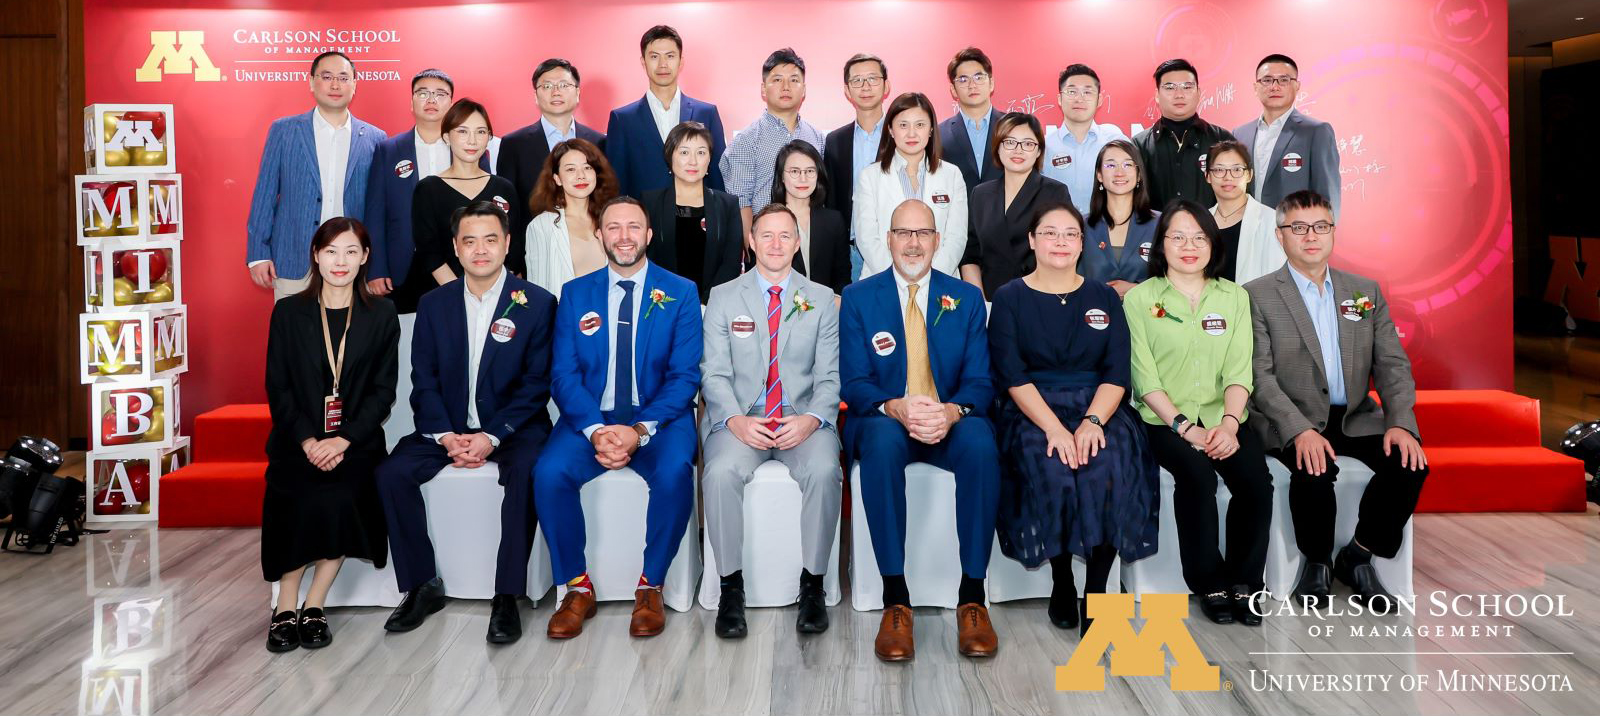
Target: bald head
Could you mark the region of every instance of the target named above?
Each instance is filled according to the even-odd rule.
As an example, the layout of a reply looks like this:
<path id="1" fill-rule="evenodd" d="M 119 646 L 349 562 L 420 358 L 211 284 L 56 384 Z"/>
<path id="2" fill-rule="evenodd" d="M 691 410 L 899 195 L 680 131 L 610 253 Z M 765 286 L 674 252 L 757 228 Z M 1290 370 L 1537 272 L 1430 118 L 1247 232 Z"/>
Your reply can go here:
<path id="1" fill-rule="evenodd" d="M 897 206 L 892 213 L 887 238 L 895 270 L 910 282 L 920 280 L 931 268 L 931 260 L 937 250 L 940 239 L 931 207 L 918 199 L 908 199 Z"/>

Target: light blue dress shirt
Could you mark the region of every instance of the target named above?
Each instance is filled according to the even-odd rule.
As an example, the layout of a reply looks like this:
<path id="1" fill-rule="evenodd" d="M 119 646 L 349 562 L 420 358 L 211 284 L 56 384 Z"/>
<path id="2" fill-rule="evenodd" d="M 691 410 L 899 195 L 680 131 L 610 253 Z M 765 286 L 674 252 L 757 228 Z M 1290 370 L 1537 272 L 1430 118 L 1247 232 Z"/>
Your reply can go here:
<path id="1" fill-rule="evenodd" d="M 642 317 L 646 279 L 650 266 L 648 260 L 641 259 L 641 268 L 630 277 L 624 277 L 608 266 L 607 316 L 608 364 L 606 380 L 599 404 L 602 413 L 612 411 L 615 406 L 615 374 L 614 365 L 617 345 L 618 317 L 624 292 L 617 282 L 624 280 L 634 281 L 632 296 L 634 323 L 626 328 L 637 338 L 636 326 Z M 635 339 L 633 343 L 634 360 L 629 369 L 635 374 L 632 383 L 634 387 L 633 404 L 636 408 L 640 406 L 638 390 L 637 371 L 638 354 L 642 348 Z M 598 423 L 582 429 L 586 438 L 590 438 L 593 432 L 603 426 Z M 643 424 L 652 436 L 656 431 L 656 422 L 647 420 Z"/>
<path id="2" fill-rule="evenodd" d="M 1333 291 L 1330 274 L 1326 275 L 1320 287 L 1291 266 L 1290 272 L 1303 300 L 1314 327 L 1326 371 L 1330 402 L 1334 406 L 1347 406 L 1346 389 L 1340 348 L 1338 319 L 1338 304 Z"/>
<path id="3" fill-rule="evenodd" d="M 547 148 L 553 148 L 562 141 L 568 140 L 576 138 L 576 127 L 577 123 L 575 119 L 570 123 L 570 127 L 568 133 L 563 133 L 545 118 L 541 117 L 540 122 L 542 126 L 547 143 Z"/>
<path id="4" fill-rule="evenodd" d="M 852 142 L 852 172 L 850 178 L 853 182 L 860 174 L 862 169 L 875 161 L 882 137 L 884 123 L 881 117 L 878 122 L 870 131 L 863 130 L 859 123 L 853 123 Z M 855 229 L 852 221 L 850 232 L 851 244 L 855 243 Z M 836 187 L 840 180 L 832 177 Z"/>
<path id="5" fill-rule="evenodd" d="M 986 111 L 980 120 L 975 120 L 963 114 L 963 120 L 967 135 L 975 156 L 977 171 L 980 177 L 986 165 L 986 156 L 988 149 L 989 127 L 990 112 Z"/>

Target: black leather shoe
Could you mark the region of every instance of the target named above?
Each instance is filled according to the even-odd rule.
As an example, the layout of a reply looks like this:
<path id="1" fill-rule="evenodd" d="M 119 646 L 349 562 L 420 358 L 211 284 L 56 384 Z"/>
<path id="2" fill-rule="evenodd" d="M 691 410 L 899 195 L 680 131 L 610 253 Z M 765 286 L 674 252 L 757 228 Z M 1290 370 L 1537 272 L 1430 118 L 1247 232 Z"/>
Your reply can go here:
<path id="1" fill-rule="evenodd" d="M 826 603 L 826 595 L 825 590 L 821 585 L 811 586 L 802 584 L 800 591 L 798 604 L 799 608 L 796 624 L 796 628 L 799 633 L 810 634 L 817 634 L 825 632 L 830 624 Z"/>
<path id="2" fill-rule="evenodd" d="M 428 616 L 442 609 L 445 604 L 444 586 L 441 578 L 436 577 L 407 593 L 401 604 L 396 608 L 384 625 L 385 630 L 393 632 L 404 632 L 413 630 L 420 626 Z"/>
<path id="3" fill-rule="evenodd" d="M 290 651 L 298 648 L 301 644 L 297 614 L 293 611 L 285 611 L 272 616 L 269 622 L 269 632 L 266 646 L 270 652 L 279 653 Z"/>
<path id="4" fill-rule="evenodd" d="M 1262 622 L 1263 618 L 1261 614 L 1259 590 L 1252 589 L 1246 585 L 1235 585 L 1232 596 L 1234 621 L 1247 626 L 1259 626 Z"/>
<path id="5" fill-rule="evenodd" d="M 714 632 L 718 637 L 727 639 L 736 638 L 744 638 L 747 634 L 747 624 L 745 614 L 745 597 L 743 589 L 733 588 L 724 588 L 721 592 L 717 615 L 714 625 Z"/>
<path id="6" fill-rule="evenodd" d="M 1070 592 L 1064 592 L 1058 595 L 1052 592 L 1047 609 L 1047 614 L 1053 626 L 1059 629 L 1070 629 L 1079 627 L 1081 604 L 1084 600 L 1077 598 L 1075 589 Z"/>
<path id="7" fill-rule="evenodd" d="M 324 610 L 320 608 L 302 608 L 299 623 L 299 632 L 300 642 L 303 647 L 310 649 L 322 648 L 332 642 L 332 634 Z"/>
<path id="8" fill-rule="evenodd" d="M 491 604 L 491 613 L 486 638 L 490 644 L 508 644 L 517 641 L 522 635 L 522 628 L 516 595 L 498 594 L 493 597 Z"/>
<path id="9" fill-rule="evenodd" d="M 1292 593 L 1293 603 L 1297 606 L 1304 607 L 1325 608 L 1331 604 L 1331 566 L 1322 562 L 1309 562 Z"/>
<path id="10" fill-rule="evenodd" d="M 1201 611 L 1208 619 L 1217 624 L 1230 624 L 1234 622 L 1234 617 L 1232 600 L 1227 592 L 1215 592 L 1201 597 L 1200 602 Z"/>
<path id="11" fill-rule="evenodd" d="M 1078 608 L 1080 615 L 1080 639 L 1086 635 L 1094 620 L 1087 615 L 1086 598 L 1078 600 Z"/>
<path id="12" fill-rule="evenodd" d="M 1333 571 L 1338 579 L 1350 587 L 1354 593 L 1353 597 L 1369 609 L 1383 613 L 1393 612 L 1395 604 L 1394 599 L 1382 585 L 1371 561 L 1372 555 L 1352 542 L 1337 554 Z"/>

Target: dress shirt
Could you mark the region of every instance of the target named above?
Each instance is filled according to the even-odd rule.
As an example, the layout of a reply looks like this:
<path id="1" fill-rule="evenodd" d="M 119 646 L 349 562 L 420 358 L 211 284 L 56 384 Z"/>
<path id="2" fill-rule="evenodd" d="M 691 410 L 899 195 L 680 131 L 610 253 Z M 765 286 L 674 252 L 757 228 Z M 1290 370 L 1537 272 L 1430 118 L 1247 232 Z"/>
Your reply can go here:
<path id="1" fill-rule="evenodd" d="M 617 347 L 618 316 L 625 290 L 618 285 L 618 281 L 629 280 L 635 282 L 632 290 L 633 324 L 627 327 L 635 340 L 631 341 L 634 361 L 630 368 L 634 375 L 633 406 L 640 407 L 637 374 L 638 353 L 641 348 L 637 341 L 637 325 L 643 318 L 646 278 L 650 265 L 647 259 L 641 259 L 640 269 L 630 277 L 624 277 L 608 266 L 607 317 L 608 363 L 606 380 L 599 404 L 601 412 L 612 412 L 615 407 L 615 375 L 614 366 Z M 586 438 L 591 438 L 593 432 L 603 426 L 599 423 L 585 427 L 582 431 Z M 642 422 L 649 434 L 654 435 L 656 431 L 656 421 Z"/>
<path id="2" fill-rule="evenodd" d="M 545 117 L 541 117 L 540 121 L 547 144 L 547 149 L 552 149 L 560 142 L 576 138 L 577 123 L 574 118 L 569 118 L 569 126 L 568 131 L 564 133 Z"/>
<path id="3" fill-rule="evenodd" d="M 352 132 L 350 118 L 347 112 L 343 126 L 335 127 L 323 117 L 321 112 L 313 110 L 312 115 L 313 132 L 319 171 L 322 197 L 320 222 L 325 222 L 330 219 L 345 215 L 344 198 L 345 179 Z"/>
<path id="4" fill-rule="evenodd" d="M 1220 425 L 1224 410 L 1224 396 L 1227 386 L 1238 385 L 1253 391 L 1252 364 L 1254 342 L 1250 304 L 1247 292 L 1235 283 L 1219 279 L 1208 280 L 1196 309 L 1190 309 L 1189 299 L 1163 276 L 1149 279 L 1127 292 L 1123 305 L 1131 336 L 1131 363 L 1134 400 L 1144 422 L 1154 425 L 1166 424 L 1142 399 L 1150 393 L 1163 390 L 1182 414 L 1208 427 Z M 1225 320 L 1219 336 L 1208 333 L 1202 319 L 1213 313 Z M 1169 317 L 1155 317 L 1151 309 L 1159 302 Z M 1241 408 L 1240 422 L 1247 417 Z"/>
<path id="5" fill-rule="evenodd" d="M 440 173 L 449 167 L 451 162 L 451 155 L 449 147 L 442 135 L 432 143 L 428 143 L 423 140 L 420 134 L 414 133 L 414 144 L 417 158 L 416 165 L 416 177 L 417 181 Z"/>
<path id="6" fill-rule="evenodd" d="M 963 122 L 968 138 L 973 150 L 978 175 L 981 176 L 986 165 L 985 160 L 988 149 L 990 110 L 986 109 L 980 119 L 974 119 L 963 112 Z"/>
<path id="7" fill-rule="evenodd" d="M 1326 272 L 1320 286 L 1291 266 L 1289 272 L 1299 290 L 1314 328 L 1323 360 L 1331 406 L 1347 406 L 1347 400 L 1340 347 L 1338 324 L 1338 309 L 1331 281 L 1331 272 Z"/>
<path id="8" fill-rule="evenodd" d="M 871 130 L 863 129 L 859 123 L 853 123 L 852 128 L 852 168 L 851 178 L 860 176 L 862 169 L 876 160 L 884 125 L 882 116 Z M 850 240 L 853 245 L 856 237 L 854 224 L 847 215 L 846 221 L 850 223 Z M 836 188 L 839 179 L 830 177 Z"/>
<path id="9" fill-rule="evenodd" d="M 931 283 L 932 268 L 915 282 L 908 281 L 896 268 L 890 267 L 896 285 L 898 301 L 902 322 L 911 296 L 907 287 L 914 282 L 918 287 L 916 299 L 920 310 L 925 320 L 928 314 L 928 309 L 930 301 L 929 294 Z M 886 403 L 878 405 L 879 411 L 887 416 Z M 929 349 L 931 354 L 931 345 Z"/>
<path id="10" fill-rule="evenodd" d="M 1043 174 L 1066 185 L 1072 202 L 1081 213 L 1087 214 L 1095 181 L 1096 167 L 1095 163 L 1102 148 L 1112 140 L 1127 138 L 1119 128 L 1111 124 L 1092 124 L 1081 143 L 1065 125 L 1047 136 L 1043 156 Z"/>
<path id="11" fill-rule="evenodd" d="M 912 186 L 907 169 L 910 165 L 902 156 L 897 153 L 891 166 L 891 170 L 900 182 L 904 196 L 908 199 L 916 199 L 925 201 L 924 197 L 927 189 L 927 170 L 928 164 L 926 158 L 919 162 L 917 169 L 917 180 L 915 190 Z"/>
<path id="12" fill-rule="evenodd" d="M 463 287 L 468 355 L 467 398 L 467 426 L 470 431 L 480 431 L 481 424 L 476 405 L 476 393 L 481 357 L 491 326 L 496 319 L 494 312 L 504 288 L 508 271 L 502 268 L 494 284 L 479 298 L 473 294 L 467 281 L 463 280 Z M 484 433 L 497 448 L 501 441 L 491 433 Z M 435 441 L 443 434 L 429 434 L 429 438 Z"/>
<path id="13" fill-rule="evenodd" d="M 737 135 L 727 146 L 719 165 L 725 181 L 727 191 L 737 197 L 741 208 L 758 211 L 771 201 L 776 159 L 780 150 L 792 140 L 803 140 L 815 147 L 819 154 L 823 153 L 825 136 L 797 116 L 794 130 L 790 131 L 784 121 L 765 110 L 762 115 Z"/>
<path id="14" fill-rule="evenodd" d="M 1253 172 L 1254 198 L 1260 200 L 1266 174 L 1272 163 L 1272 153 L 1289 116 L 1295 111 L 1291 108 L 1268 125 L 1262 117 L 1256 120 L 1257 129 L 1253 152 Z"/>
<path id="15" fill-rule="evenodd" d="M 677 88 L 671 101 L 668 106 L 663 107 L 653 93 L 647 90 L 645 97 L 645 102 L 650 111 L 663 142 L 671 130 L 679 124 L 682 104 L 682 97 L 681 88 Z"/>

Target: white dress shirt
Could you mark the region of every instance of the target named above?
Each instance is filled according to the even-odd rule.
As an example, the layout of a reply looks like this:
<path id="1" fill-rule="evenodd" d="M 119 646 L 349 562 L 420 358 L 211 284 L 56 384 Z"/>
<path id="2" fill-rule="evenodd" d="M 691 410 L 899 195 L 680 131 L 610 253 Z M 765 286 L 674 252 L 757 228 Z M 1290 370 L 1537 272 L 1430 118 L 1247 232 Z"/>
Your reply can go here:
<path id="1" fill-rule="evenodd" d="M 1273 151 L 1289 116 L 1295 111 L 1291 108 L 1270 124 L 1265 123 L 1264 118 L 1258 118 L 1256 138 L 1252 148 L 1253 156 L 1253 195 L 1256 200 L 1260 200 L 1267 172 L 1271 165 Z"/>
<path id="2" fill-rule="evenodd" d="M 484 294 L 481 299 L 472 293 L 467 282 L 463 281 L 463 288 L 466 324 L 466 338 L 468 349 L 468 367 L 467 426 L 469 430 L 478 431 L 482 428 L 476 405 L 476 393 L 480 363 L 484 347 L 489 338 L 490 327 L 497 318 L 494 312 L 504 288 L 508 272 L 502 268 L 496 281 Z M 498 447 L 501 441 L 493 435 L 485 433 L 493 445 Z M 437 441 L 442 434 L 430 434 L 429 438 Z"/>
<path id="3" fill-rule="evenodd" d="M 320 222 L 325 222 L 329 219 L 345 215 L 344 198 L 345 179 L 351 140 L 351 124 L 348 112 L 343 126 L 335 127 L 323 117 L 321 111 L 313 110 L 312 119 L 315 148 L 318 164 L 322 197 Z"/>
<path id="4" fill-rule="evenodd" d="M 645 96 L 645 101 L 651 113 L 660 135 L 664 142 L 668 134 L 680 121 L 682 102 L 681 88 L 677 88 L 669 106 L 663 107 L 654 94 L 648 91 Z"/>
<path id="5" fill-rule="evenodd" d="M 450 150 L 442 135 L 431 144 L 422 139 L 421 135 L 414 132 L 414 145 L 417 158 L 415 170 L 417 181 L 440 173 L 449 167 L 451 163 L 451 155 Z"/>
<path id="6" fill-rule="evenodd" d="M 608 266 L 607 316 L 608 364 L 606 368 L 606 380 L 599 404 L 601 412 L 613 411 L 615 407 L 615 363 L 618 331 L 621 327 L 617 319 L 625 293 L 617 283 L 625 279 L 635 282 L 632 291 L 633 323 L 626 328 L 633 337 L 632 345 L 633 363 L 629 368 L 633 375 L 633 391 L 632 402 L 635 409 L 639 407 L 639 386 L 637 378 L 637 364 L 640 347 L 637 341 L 637 325 L 643 318 L 643 311 L 649 307 L 644 300 L 644 286 L 650 265 L 647 259 L 642 259 L 640 269 L 630 277 L 624 277 Z M 597 423 L 586 427 L 582 431 L 587 439 L 603 424 Z M 641 422 L 652 436 L 656 431 L 656 421 Z M 674 296 L 678 300 L 687 300 L 682 296 Z M 652 315 L 652 320 L 659 317 Z"/>

